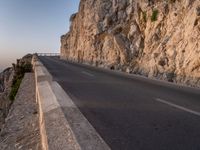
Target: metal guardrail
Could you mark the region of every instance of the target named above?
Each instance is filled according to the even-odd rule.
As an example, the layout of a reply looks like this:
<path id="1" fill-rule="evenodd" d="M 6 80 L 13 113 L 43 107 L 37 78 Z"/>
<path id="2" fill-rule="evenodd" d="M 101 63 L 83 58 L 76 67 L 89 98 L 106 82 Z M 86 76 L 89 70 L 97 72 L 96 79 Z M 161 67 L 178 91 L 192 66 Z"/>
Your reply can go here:
<path id="1" fill-rule="evenodd" d="M 60 53 L 36 53 L 38 57 L 39 56 L 60 56 Z"/>

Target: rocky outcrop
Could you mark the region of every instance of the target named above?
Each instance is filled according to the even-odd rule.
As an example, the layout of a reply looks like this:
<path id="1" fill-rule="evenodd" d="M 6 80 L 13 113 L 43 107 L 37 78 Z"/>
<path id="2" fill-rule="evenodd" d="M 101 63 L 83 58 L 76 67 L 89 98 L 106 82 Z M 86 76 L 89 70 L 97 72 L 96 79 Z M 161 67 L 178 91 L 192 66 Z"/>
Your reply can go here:
<path id="1" fill-rule="evenodd" d="M 13 68 L 9 68 L 5 69 L 1 74 L 0 72 L 0 93 L 2 93 L 7 90 L 8 90 L 8 89 L 11 85 L 11 83 L 13 75 Z"/>
<path id="2" fill-rule="evenodd" d="M 32 55 L 29 54 L 20 59 L 18 59 L 16 64 L 13 64 L 13 66 L 4 70 L 1 74 L 0 72 L 0 131 L 5 121 L 6 116 L 8 115 L 10 107 L 15 97 L 23 77 L 26 72 L 31 72 L 32 70 L 31 62 L 32 58 Z"/>
<path id="3" fill-rule="evenodd" d="M 200 0 L 165 0 L 161 1 L 157 0 L 81 0 L 78 13 L 72 15 L 70 31 L 61 37 L 61 57 L 64 59 L 90 64 L 100 67 L 104 67 L 124 71 L 131 73 L 140 74 L 151 78 L 155 78 L 174 82 L 200 86 Z"/>
<path id="4" fill-rule="evenodd" d="M 8 114 L 11 103 L 10 98 L 9 100 L 9 95 L 11 91 L 12 82 L 14 74 L 14 72 L 13 68 L 9 68 L 5 69 L 1 74 L 0 72 L 0 88 L 1 86 L 0 91 L 0 131 L 1 129 L 1 128 L 7 115 Z"/>

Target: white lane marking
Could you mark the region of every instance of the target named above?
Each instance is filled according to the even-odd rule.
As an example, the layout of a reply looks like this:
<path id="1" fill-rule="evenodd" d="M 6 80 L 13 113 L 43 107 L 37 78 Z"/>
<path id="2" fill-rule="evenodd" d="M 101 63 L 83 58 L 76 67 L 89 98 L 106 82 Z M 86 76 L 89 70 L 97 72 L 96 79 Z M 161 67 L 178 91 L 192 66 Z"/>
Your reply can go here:
<path id="1" fill-rule="evenodd" d="M 200 112 L 195 111 L 184 107 L 182 106 L 180 106 L 178 105 L 167 101 L 159 98 L 156 98 L 155 100 L 162 103 L 166 104 L 173 107 L 184 111 L 190 113 L 194 115 L 200 116 Z"/>
<path id="2" fill-rule="evenodd" d="M 80 72 L 82 73 L 89 76 L 94 77 L 94 75 L 90 73 L 84 71 Z"/>

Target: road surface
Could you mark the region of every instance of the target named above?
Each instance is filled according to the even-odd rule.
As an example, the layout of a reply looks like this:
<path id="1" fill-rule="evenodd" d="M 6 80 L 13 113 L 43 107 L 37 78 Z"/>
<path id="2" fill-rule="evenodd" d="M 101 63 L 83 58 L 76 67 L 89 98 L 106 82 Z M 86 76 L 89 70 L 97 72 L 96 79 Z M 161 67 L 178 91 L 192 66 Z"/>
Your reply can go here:
<path id="1" fill-rule="evenodd" d="M 70 96 L 76 105 L 105 141 L 113 150 L 200 150 L 200 90 L 178 86 L 169 83 L 152 80 L 132 75 L 92 67 L 84 65 L 71 63 L 51 57 L 40 57 L 41 60 L 53 76 L 54 80 L 57 81 Z"/>

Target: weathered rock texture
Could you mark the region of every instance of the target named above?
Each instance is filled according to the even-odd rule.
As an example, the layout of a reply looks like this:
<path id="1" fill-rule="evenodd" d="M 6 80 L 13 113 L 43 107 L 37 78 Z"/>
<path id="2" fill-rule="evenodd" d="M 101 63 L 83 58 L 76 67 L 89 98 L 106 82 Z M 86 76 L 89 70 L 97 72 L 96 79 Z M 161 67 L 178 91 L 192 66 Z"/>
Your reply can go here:
<path id="1" fill-rule="evenodd" d="M 5 69 L 1 74 L 0 72 L 0 130 L 9 111 L 10 106 L 12 102 L 10 101 L 9 96 L 9 95 L 11 91 L 12 82 L 14 74 L 14 72 L 13 68 L 9 68 Z"/>
<path id="2" fill-rule="evenodd" d="M 101 67 L 105 67 L 143 75 L 148 77 L 172 81 L 179 83 L 185 83 L 189 85 L 200 85 L 200 0 L 81 0 L 78 13 L 72 15 L 70 31 L 61 37 L 61 58 L 94 65 Z"/>
<path id="3" fill-rule="evenodd" d="M 9 68 L 5 69 L 1 74 L 0 72 L 0 93 L 2 93 L 7 90 L 8 90 L 9 87 L 11 87 L 11 84 L 13 76 L 14 73 L 13 68 Z"/>

